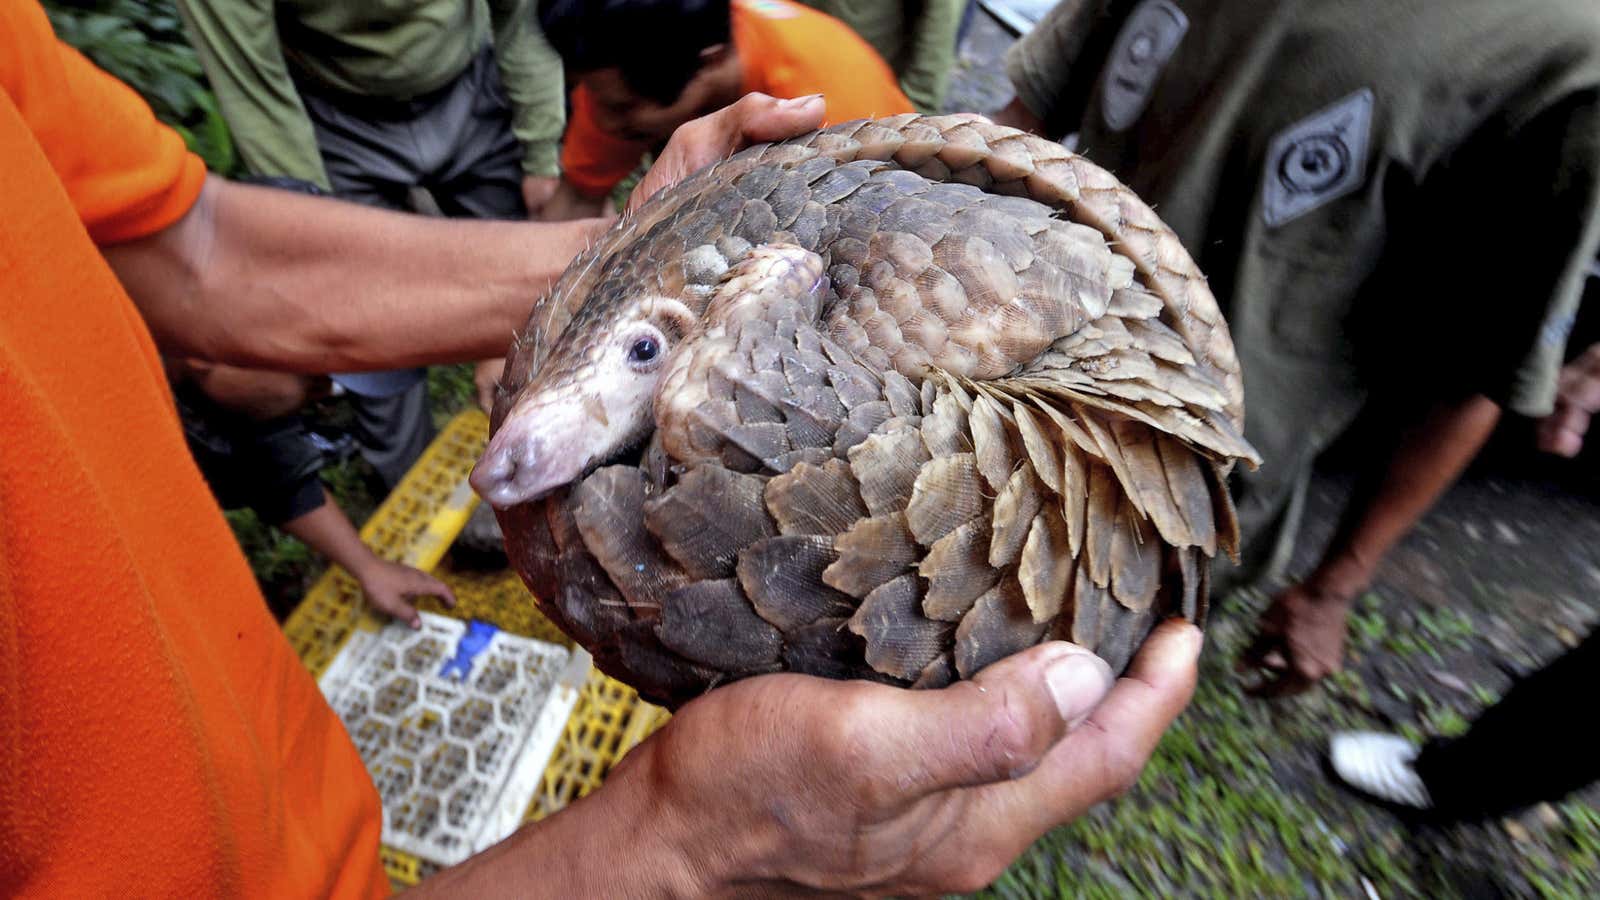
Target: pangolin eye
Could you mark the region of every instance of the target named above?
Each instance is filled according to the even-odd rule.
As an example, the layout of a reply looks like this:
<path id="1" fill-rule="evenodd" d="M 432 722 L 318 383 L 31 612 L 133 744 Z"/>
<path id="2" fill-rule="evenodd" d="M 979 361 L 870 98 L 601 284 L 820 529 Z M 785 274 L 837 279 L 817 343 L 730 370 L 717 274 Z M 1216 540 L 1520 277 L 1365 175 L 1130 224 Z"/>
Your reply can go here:
<path id="1" fill-rule="evenodd" d="M 656 360 L 660 352 L 660 344 L 654 337 L 644 336 L 636 339 L 631 345 L 628 352 L 628 361 L 633 364 L 638 365 L 648 364 Z"/>

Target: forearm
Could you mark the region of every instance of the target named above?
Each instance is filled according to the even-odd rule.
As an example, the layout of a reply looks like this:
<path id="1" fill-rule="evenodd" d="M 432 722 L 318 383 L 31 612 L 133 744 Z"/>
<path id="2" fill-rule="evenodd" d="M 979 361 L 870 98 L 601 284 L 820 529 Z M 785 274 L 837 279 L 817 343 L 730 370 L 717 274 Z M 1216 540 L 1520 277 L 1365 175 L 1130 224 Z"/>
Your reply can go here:
<path id="1" fill-rule="evenodd" d="M 324 488 L 322 505 L 311 511 L 284 522 L 281 526 L 282 530 L 353 574 L 359 574 L 374 556 L 373 552 L 363 544 L 355 527 Z"/>
<path id="2" fill-rule="evenodd" d="M 431 219 L 286 192 L 234 184 L 211 178 L 195 208 L 174 226 L 151 237 L 106 248 L 105 255 L 135 300 L 163 352 L 244 366 L 313 373 L 368 370 L 484 359 L 505 354 L 511 338 L 547 287 L 607 223 L 594 221 L 546 224 Z"/>
<path id="3" fill-rule="evenodd" d="M 526 4 L 498 0 L 490 5 L 495 14 L 495 50 L 498 67 L 512 109 L 513 131 L 524 147 L 523 166 L 525 175 L 545 177 L 559 174 L 559 144 L 565 123 L 565 90 L 562 60 L 544 38 L 536 23 L 534 11 Z"/>
<path id="4" fill-rule="evenodd" d="M 618 897 L 706 897 L 706 882 L 692 870 L 687 843 L 676 837 L 682 819 L 656 801 L 651 776 L 653 745 L 648 743 L 636 748 L 609 776 L 600 789 L 549 818 L 525 826 L 500 843 L 458 865 L 437 874 L 403 896 L 420 900 L 433 897 L 519 898 Z M 716 852 L 713 842 L 695 842 L 702 852 Z"/>
<path id="5" fill-rule="evenodd" d="M 900 73 L 901 87 L 920 111 L 931 114 L 941 113 L 957 51 L 956 38 L 965 5 L 964 0 L 926 0 L 921 6 L 922 12 L 914 27 L 914 33 Z"/>
<path id="6" fill-rule="evenodd" d="M 1382 559 L 1415 525 L 1457 478 L 1482 448 L 1499 420 L 1500 408 L 1486 396 L 1476 395 L 1459 401 L 1439 404 L 1427 410 L 1400 433 L 1396 447 L 1381 469 L 1364 472 L 1340 522 L 1338 529 L 1308 583 L 1311 587 L 1345 596 L 1365 588 Z"/>

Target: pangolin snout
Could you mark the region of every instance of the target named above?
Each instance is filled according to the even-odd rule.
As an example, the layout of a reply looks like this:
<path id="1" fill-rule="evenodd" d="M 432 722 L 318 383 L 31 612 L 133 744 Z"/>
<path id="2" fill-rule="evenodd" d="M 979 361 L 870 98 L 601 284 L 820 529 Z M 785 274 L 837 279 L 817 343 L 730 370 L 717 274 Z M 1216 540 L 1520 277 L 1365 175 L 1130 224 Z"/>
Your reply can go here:
<path id="1" fill-rule="evenodd" d="M 593 461 L 606 458 L 630 436 L 623 431 L 621 416 L 604 417 L 604 403 L 597 395 L 564 390 L 528 396 L 514 406 L 497 430 L 471 474 L 469 483 L 483 499 L 500 509 L 539 499 L 560 487 L 579 479 Z"/>
<path id="2" fill-rule="evenodd" d="M 472 487 L 483 499 L 498 508 L 506 508 L 536 499 L 574 478 L 582 469 L 573 458 L 576 454 L 558 452 L 551 442 L 553 422 L 545 421 L 542 428 L 534 429 L 534 417 L 513 414 L 502 424 L 471 473 L 469 480 Z"/>
<path id="3" fill-rule="evenodd" d="M 506 508 L 536 498 L 542 491 L 539 462 L 544 455 L 532 442 L 514 442 L 500 440 L 506 433 L 502 431 L 490 445 L 472 470 L 469 480 L 472 487 L 483 499 L 498 508 Z"/>

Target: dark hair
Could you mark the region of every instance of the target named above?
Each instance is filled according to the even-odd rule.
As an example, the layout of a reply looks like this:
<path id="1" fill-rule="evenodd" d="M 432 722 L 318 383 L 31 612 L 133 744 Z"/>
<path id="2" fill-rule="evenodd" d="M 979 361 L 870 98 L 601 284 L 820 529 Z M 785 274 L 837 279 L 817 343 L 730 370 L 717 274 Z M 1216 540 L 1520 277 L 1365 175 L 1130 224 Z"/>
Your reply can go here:
<path id="1" fill-rule="evenodd" d="M 552 47 L 561 55 L 568 70 L 580 73 L 616 67 L 629 88 L 637 94 L 663 104 L 674 103 L 702 65 L 701 54 L 707 47 L 730 42 L 729 0 L 540 0 L 538 6 L 539 24 Z"/>

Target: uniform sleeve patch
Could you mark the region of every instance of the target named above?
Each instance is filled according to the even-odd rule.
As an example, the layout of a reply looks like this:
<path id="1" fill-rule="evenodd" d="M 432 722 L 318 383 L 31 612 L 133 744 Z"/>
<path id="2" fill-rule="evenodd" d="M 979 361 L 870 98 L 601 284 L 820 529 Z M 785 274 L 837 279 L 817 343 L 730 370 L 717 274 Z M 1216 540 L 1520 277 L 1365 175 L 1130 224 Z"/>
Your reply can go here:
<path id="1" fill-rule="evenodd" d="M 1102 91 L 1102 111 L 1106 126 L 1113 132 L 1123 131 L 1136 122 L 1144 110 L 1157 81 L 1187 30 L 1189 22 L 1185 14 L 1170 0 L 1145 0 L 1131 14 L 1116 38 L 1104 73 Z"/>
<path id="2" fill-rule="evenodd" d="M 754 14 L 771 19 L 784 19 L 793 18 L 799 13 L 794 8 L 785 3 L 774 0 L 739 0 L 739 5 L 746 10 Z"/>
<path id="3" fill-rule="evenodd" d="M 1267 154 L 1262 203 L 1265 223 L 1271 228 L 1283 225 L 1325 204 L 1357 190 L 1365 182 L 1374 96 L 1370 89 L 1362 89 L 1284 129 L 1272 139 Z"/>

